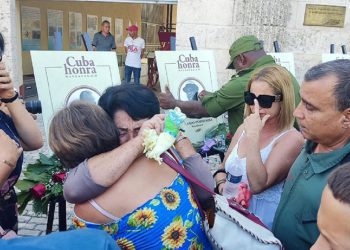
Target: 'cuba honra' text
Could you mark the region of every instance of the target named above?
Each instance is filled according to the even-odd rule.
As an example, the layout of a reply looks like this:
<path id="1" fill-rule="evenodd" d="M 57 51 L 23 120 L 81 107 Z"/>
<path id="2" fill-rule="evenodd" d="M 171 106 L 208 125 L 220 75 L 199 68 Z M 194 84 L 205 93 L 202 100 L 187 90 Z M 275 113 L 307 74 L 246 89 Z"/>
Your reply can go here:
<path id="1" fill-rule="evenodd" d="M 190 54 L 187 56 L 181 54 L 178 58 L 177 62 L 179 71 L 180 70 L 193 69 L 199 69 L 200 67 L 198 59 L 198 57 L 195 57 Z"/>
<path id="2" fill-rule="evenodd" d="M 86 57 L 82 56 L 78 59 L 72 56 L 68 56 L 70 57 L 67 57 L 64 65 L 65 74 L 68 75 L 76 75 L 80 74 L 85 75 L 96 74 L 96 70 L 94 61 L 92 60 L 85 59 L 85 58 Z"/>

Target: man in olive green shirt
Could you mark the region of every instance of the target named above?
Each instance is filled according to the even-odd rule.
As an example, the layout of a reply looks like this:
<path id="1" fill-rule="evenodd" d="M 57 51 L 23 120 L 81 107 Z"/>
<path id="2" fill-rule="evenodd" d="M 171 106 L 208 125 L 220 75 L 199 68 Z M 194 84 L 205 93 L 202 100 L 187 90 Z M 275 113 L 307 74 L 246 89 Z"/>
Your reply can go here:
<path id="1" fill-rule="evenodd" d="M 258 40 L 255 36 L 243 36 L 236 40 L 232 45 L 229 51 L 231 59 L 227 68 L 230 69 L 236 69 L 236 74 L 232 76 L 231 80 L 214 93 L 203 92 L 199 95 L 200 101 L 184 101 L 176 100 L 167 88 L 166 93 L 161 93 L 159 97 L 160 105 L 163 109 L 171 109 L 177 106 L 189 117 L 193 118 L 212 117 L 218 117 L 227 111 L 230 133 L 234 134 L 238 127 L 243 123 L 244 115 L 244 92 L 253 71 L 264 66 L 272 65 L 276 64 L 273 58 L 265 53 L 263 46 L 263 42 Z M 292 80 L 295 93 L 295 99 L 297 105 L 300 102 L 299 85 L 295 78 L 291 75 Z"/>
<path id="2" fill-rule="evenodd" d="M 318 65 L 310 69 L 306 74 L 301 89 L 301 102 L 295 110 L 294 115 L 298 120 L 301 133 L 307 141 L 304 148 L 291 168 L 287 178 L 281 198 L 274 220 L 273 231 L 276 237 L 280 239 L 286 250 L 297 250 L 310 249 L 320 235 L 317 226 L 317 215 L 323 190 L 330 172 L 342 164 L 350 161 L 350 60 L 337 60 Z"/>

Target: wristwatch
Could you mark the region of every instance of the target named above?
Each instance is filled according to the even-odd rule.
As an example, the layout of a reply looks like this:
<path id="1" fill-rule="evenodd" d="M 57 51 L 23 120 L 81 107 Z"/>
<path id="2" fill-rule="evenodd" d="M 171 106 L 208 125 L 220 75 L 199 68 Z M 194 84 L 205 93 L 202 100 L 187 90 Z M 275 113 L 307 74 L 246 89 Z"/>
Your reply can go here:
<path id="1" fill-rule="evenodd" d="M 11 103 L 18 99 L 19 95 L 17 91 L 15 91 L 15 95 L 13 97 L 9 98 L 1 98 L 0 101 L 4 103 Z"/>

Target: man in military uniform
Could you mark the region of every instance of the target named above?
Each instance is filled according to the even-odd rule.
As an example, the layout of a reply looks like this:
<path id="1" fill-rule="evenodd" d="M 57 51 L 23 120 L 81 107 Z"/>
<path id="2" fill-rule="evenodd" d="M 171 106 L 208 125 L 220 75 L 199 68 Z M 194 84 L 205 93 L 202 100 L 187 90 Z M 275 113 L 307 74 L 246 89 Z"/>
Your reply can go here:
<path id="1" fill-rule="evenodd" d="M 266 55 L 263 46 L 263 42 L 258 40 L 255 36 L 250 35 L 241 37 L 234 42 L 229 51 L 231 59 L 227 68 L 236 70 L 236 74 L 224 85 L 218 91 L 211 93 L 203 91 L 199 96 L 200 101 L 184 101 L 176 100 L 167 88 L 165 93 L 161 93 L 159 97 L 160 105 L 163 109 L 171 109 L 178 106 L 187 116 L 192 118 L 213 117 L 217 117 L 228 111 L 229 129 L 232 135 L 243 122 L 244 114 L 244 92 L 246 89 L 247 84 L 254 70 L 261 67 L 276 64 L 272 56 Z M 299 85 L 295 78 L 291 75 L 294 88 L 296 105 L 300 102 Z"/>

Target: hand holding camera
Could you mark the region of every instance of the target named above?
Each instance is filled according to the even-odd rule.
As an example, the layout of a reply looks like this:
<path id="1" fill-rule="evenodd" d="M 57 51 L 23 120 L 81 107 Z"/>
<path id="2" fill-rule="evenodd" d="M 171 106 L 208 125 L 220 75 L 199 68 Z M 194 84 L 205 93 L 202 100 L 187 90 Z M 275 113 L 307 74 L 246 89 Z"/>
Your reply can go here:
<path id="1" fill-rule="evenodd" d="M 8 72 L 4 63 L 2 62 L 0 62 L 0 99 L 9 99 L 15 96 L 16 94 L 16 93 L 14 89 L 13 82 L 12 82 Z"/>

